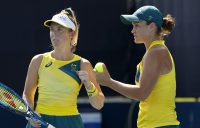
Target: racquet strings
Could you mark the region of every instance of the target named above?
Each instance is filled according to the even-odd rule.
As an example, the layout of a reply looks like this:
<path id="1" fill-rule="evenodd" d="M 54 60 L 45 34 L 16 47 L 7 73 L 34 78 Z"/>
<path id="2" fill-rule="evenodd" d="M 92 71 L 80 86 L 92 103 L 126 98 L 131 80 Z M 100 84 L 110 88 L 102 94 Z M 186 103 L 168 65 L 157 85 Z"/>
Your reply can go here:
<path id="1" fill-rule="evenodd" d="M 16 96 L 10 91 L 1 86 L 0 87 L 0 104 L 2 104 L 6 106 L 8 106 L 21 112 L 26 112 L 27 110 L 27 106 L 20 100 L 22 99 L 20 99 Z"/>

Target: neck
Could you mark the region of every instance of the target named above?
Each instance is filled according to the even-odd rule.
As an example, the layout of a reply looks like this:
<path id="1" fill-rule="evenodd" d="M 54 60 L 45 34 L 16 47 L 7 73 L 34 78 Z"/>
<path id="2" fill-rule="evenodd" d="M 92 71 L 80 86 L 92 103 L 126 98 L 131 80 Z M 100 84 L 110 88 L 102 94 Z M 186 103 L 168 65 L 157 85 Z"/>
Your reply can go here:
<path id="1" fill-rule="evenodd" d="M 147 51 L 152 42 L 156 41 L 157 40 L 162 40 L 162 37 L 157 36 L 153 36 L 155 37 L 149 38 L 150 39 L 145 42 L 147 43 L 144 43 L 146 49 Z"/>
<path id="2" fill-rule="evenodd" d="M 52 53 L 52 57 L 58 60 L 64 60 L 65 61 L 73 59 L 74 54 L 70 51 L 65 51 L 57 50 L 53 50 Z"/>

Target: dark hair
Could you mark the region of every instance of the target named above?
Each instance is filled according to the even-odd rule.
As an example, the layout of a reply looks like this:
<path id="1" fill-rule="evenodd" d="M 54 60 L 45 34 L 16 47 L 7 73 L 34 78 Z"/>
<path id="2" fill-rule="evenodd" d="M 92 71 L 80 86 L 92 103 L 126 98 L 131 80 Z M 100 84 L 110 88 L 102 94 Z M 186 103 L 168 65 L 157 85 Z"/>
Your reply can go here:
<path id="1" fill-rule="evenodd" d="M 160 31 L 157 32 L 163 36 L 165 36 L 169 35 L 174 28 L 175 26 L 175 18 L 174 18 L 169 14 L 167 15 L 163 18 L 163 24 L 161 28 L 160 27 Z"/>
<path id="2" fill-rule="evenodd" d="M 169 35 L 174 28 L 175 26 L 175 18 L 174 18 L 169 14 L 167 15 L 163 18 L 163 23 L 162 27 L 158 27 L 157 32 L 158 35 L 165 36 Z M 147 26 L 148 25 L 152 23 L 152 21 L 148 22 L 149 21 L 145 21 L 147 22 Z"/>

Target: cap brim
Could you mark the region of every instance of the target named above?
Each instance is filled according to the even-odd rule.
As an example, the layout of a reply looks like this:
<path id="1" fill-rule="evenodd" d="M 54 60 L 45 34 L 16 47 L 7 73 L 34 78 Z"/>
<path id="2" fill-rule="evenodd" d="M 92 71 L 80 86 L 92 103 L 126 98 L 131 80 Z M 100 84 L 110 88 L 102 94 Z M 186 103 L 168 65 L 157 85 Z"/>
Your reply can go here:
<path id="1" fill-rule="evenodd" d="M 48 20 L 44 22 L 44 26 L 46 27 L 50 27 L 50 26 L 52 22 L 60 25 L 66 28 L 70 28 L 70 27 L 63 25 L 63 24 L 53 20 Z"/>
<path id="2" fill-rule="evenodd" d="M 50 27 L 50 24 L 54 21 L 50 20 L 46 20 L 44 23 L 45 28 L 46 27 Z"/>
<path id="3" fill-rule="evenodd" d="M 44 26 L 46 27 L 50 27 L 50 26 L 52 22 L 60 25 L 66 28 L 69 28 L 73 30 L 73 29 L 67 26 L 62 23 L 52 20 L 48 20 L 44 22 Z"/>
<path id="4" fill-rule="evenodd" d="M 121 22 L 128 25 L 132 24 L 132 22 L 139 22 L 140 21 L 139 18 L 134 15 L 121 15 L 120 18 Z"/>

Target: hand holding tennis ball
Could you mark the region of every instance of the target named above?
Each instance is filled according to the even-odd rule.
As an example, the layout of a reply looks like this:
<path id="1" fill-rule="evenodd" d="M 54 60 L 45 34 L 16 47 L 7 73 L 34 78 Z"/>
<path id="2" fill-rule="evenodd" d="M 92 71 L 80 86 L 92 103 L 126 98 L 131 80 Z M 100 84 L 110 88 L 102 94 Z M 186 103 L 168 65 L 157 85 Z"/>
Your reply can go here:
<path id="1" fill-rule="evenodd" d="M 96 79 L 99 84 L 105 86 L 109 86 L 108 82 L 109 84 L 111 80 L 111 79 L 110 75 L 107 69 L 105 64 L 101 62 L 99 62 L 95 65 L 94 70 L 96 75 Z"/>
<path id="2" fill-rule="evenodd" d="M 95 68 L 95 72 L 96 71 L 99 73 L 103 73 L 104 71 L 103 67 L 103 63 L 102 62 L 98 62 L 95 66 L 94 70 Z"/>

